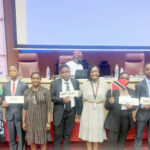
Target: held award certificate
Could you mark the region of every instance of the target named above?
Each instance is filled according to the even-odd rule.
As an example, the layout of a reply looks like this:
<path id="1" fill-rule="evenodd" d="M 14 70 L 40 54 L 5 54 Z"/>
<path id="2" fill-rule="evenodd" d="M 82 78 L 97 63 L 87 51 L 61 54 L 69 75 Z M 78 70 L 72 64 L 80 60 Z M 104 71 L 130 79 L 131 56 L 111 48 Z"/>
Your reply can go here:
<path id="1" fill-rule="evenodd" d="M 73 90 L 75 91 L 64 91 L 60 92 L 60 96 L 58 97 L 63 98 L 69 96 L 71 98 L 78 97 L 79 93 L 78 90 Z"/>
<path id="2" fill-rule="evenodd" d="M 139 104 L 139 99 L 137 98 L 132 98 L 129 96 L 120 96 L 119 99 L 119 104 L 124 104 L 122 105 L 128 104 L 138 106 Z"/>
<path id="3" fill-rule="evenodd" d="M 140 101 L 140 105 L 141 104 L 145 105 L 150 104 L 150 97 L 141 97 Z"/>
<path id="4" fill-rule="evenodd" d="M 23 104 L 24 102 L 24 96 L 7 96 L 6 95 L 5 100 L 8 104 Z"/>

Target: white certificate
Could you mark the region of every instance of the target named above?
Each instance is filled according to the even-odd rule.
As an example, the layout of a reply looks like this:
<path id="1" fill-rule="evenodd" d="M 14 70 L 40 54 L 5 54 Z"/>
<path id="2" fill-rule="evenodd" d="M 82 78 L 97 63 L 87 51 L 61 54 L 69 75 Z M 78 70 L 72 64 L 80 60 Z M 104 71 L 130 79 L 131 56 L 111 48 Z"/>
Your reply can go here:
<path id="1" fill-rule="evenodd" d="M 60 92 L 60 98 L 64 98 L 68 96 L 71 98 L 78 97 L 79 93 L 78 90 L 73 90 L 75 91 L 64 91 Z"/>
<path id="2" fill-rule="evenodd" d="M 24 96 L 7 96 L 6 95 L 5 100 L 8 104 L 23 104 L 24 102 Z"/>
<path id="3" fill-rule="evenodd" d="M 141 104 L 145 105 L 150 104 L 150 97 L 141 97 L 140 101 L 140 105 Z"/>
<path id="4" fill-rule="evenodd" d="M 128 104 L 138 106 L 139 104 L 139 99 L 137 98 L 132 98 L 129 96 L 120 96 L 119 99 L 119 104 L 124 104 L 122 105 Z"/>

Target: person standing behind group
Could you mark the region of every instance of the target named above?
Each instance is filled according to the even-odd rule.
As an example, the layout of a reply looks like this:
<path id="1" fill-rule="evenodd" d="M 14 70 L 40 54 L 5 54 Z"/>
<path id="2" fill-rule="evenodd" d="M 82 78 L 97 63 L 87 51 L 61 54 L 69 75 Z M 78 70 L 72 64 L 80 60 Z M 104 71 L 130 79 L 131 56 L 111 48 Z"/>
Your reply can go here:
<path id="1" fill-rule="evenodd" d="M 22 104 L 9 104 L 5 101 L 5 97 L 8 96 L 22 96 L 24 95 L 24 91 L 28 88 L 27 84 L 17 79 L 19 74 L 18 70 L 16 66 L 10 66 L 9 69 L 9 75 L 11 79 L 12 80 L 3 84 L 3 92 L 2 96 L 3 104 L 2 104 L 6 109 L 5 113 L 5 117 L 7 121 L 9 137 L 9 140 L 10 150 L 16 150 L 17 147 L 18 149 L 19 150 L 25 150 L 25 141 L 24 137 L 25 135 L 23 131 L 22 130 Z M 16 134 L 17 132 L 18 140 L 18 144 L 17 146 L 16 138 Z"/>
<path id="2" fill-rule="evenodd" d="M 76 112 L 77 110 L 78 118 L 81 113 L 82 109 L 82 101 L 76 97 L 74 98 L 70 98 L 69 96 L 63 97 L 65 98 L 60 98 L 60 92 L 64 92 L 69 91 L 79 90 L 79 83 L 77 80 L 70 78 L 70 69 L 68 65 L 64 64 L 62 64 L 59 69 L 60 74 L 61 78 L 52 82 L 50 87 L 51 97 L 54 104 L 53 115 L 54 134 L 54 150 L 59 150 L 60 148 L 61 139 L 63 138 L 63 150 L 69 150 L 70 140 L 73 127 L 75 122 Z"/>
<path id="3" fill-rule="evenodd" d="M 106 98 L 106 94 L 108 89 L 107 84 L 104 80 L 99 78 L 99 68 L 95 65 L 93 65 L 89 67 L 88 72 L 88 81 L 87 81 L 84 83 L 83 84 L 82 92 L 84 104 L 83 105 L 83 109 L 80 122 L 79 137 L 80 138 L 85 141 L 86 141 L 87 146 L 87 150 L 98 150 L 99 143 L 106 139 L 106 133 L 104 127 L 105 116 L 104 111 L 104 102 Z"/>
<path id="4" fill-rule="evenodd" d="M 31 79 L 32 87 L 26 90 L 24 96 L 25 94 L 25 101 L 23 107 L 22 121 L 23 120 L 22 126 L 25 131 L 26 131 L 26 136 L 27 142 L 30 146 L 31 144 L 31 150 L 36 150 L 37 147 L 36 147 L 38 143 L 41 147 L 41 150 L 47 150 L 47 141 L 50 141 L 50 135 L 51 119 L 50 100 L 50 95 L 49 90 L 45 88 L 40 85 L 41 81 L 41 74 L 38 72 L 33 72 L 31 75 Z"/>
<path id="5" fill-rule="evenodd" d="M 66 63 L 69 67 L 70 68 L 70 72 L 72 76 L 75 76 L 76 70 L 83 70 L 83 67 L 81 63 L 82 63 L 82 58 L 83 54 L 79 51 L 74 51 L 73 54 L 73 60 Z"/>
<path id="6" fill-rule="evenodd" d="M 140 104 L 137 111 L 136 116 L 136 133 L 134 146 L 134 150 L 141 150 L 142 139 L 145 127 L 147 124 L 148 134 L 148 150 L 150 150 L 150 104 L 144 105 Z M 149 62 L 145 64 L 144 69 L 145 78 L 141 82 L 136 84 L 135 93 L 136 97 L 140 99 L 142 97 L 146 97 L 150 98 L 150 62 Z"/>
<path id="7" fill-rule="evenodd" d="M 106 118 L 105 122 L 104 127 L 109 130 L 108 146 L 107 150 L 116 150 L 116 149 L 120 150 L 124 150 L 124 147 L 127 134 L 130 127 L 134 127 L 134 122 L 132 116 L 132 111 L 136 109 L 136 107 L 129 104 L 123 105 L 119 104 L 119 97 L 122 96 L 129 96 L 134 97 L 134 90 L 131 89 L 127 87 L 126 89 L 118 90 L 111 91 L 112 89 L 108 91 L 107 96 L 106 102 L 105 104 L 105 108 L 109 111 Z M 129 81 L 129 76 L 126 72 L 122 72 L 119 76 L 119 80 L 120 79 Z"/>

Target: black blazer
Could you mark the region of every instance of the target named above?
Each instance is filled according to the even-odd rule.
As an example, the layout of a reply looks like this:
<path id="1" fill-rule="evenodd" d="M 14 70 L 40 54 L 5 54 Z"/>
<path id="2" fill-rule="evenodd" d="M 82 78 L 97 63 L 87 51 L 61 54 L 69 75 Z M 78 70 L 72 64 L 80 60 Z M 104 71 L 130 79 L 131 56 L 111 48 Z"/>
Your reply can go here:
<path id="1" fill-rule="evenodd" d="M 109 90 L 106 97 L 105 108 L 109 111 L 106 118 L 104 125 L 104 128 L 112 131 L 117 132 L 120 130 L 120 120 L 121 110 L 122 112 L 121 107 L 120 103 L 119 105 L 119 100 L 120 92 L 117 90 L 113 91 L 113 96 L 115 100 L 116 101 L 112 104 L 109 103 L 109 99 L 111 96 L 111 91 Z M 128 111 L 129 123 L 129 127 L 134 127 L 134 123 L 132 115 L 132 111 L 136 109 L 137 108 L 133 106 L 131 109 L 127 110 Z M 131 95 L 131 97 L 134 97 L 134 91 L 131 89 L 127 88 L 129 95 Z"/>
<path id="2" fill-rule="evenodd" d="M 5 116 L 6 120 L 12 120 L 14 115 L 15 119 L 20 120 L 22 120 L 22 104 L 10 104 L 7 108 L 6 106 Z M 28 85 L 25 83 L 19 80 L 17 86 L 15 96 L 22 96 L 24 95 L 24 91 L 28 88 Z M 11 93 L 11 83 L 10 81 L 3 84 L 3 91 L 2 98 L 3 102 L 5 100 L 5 96 L 9 96 L 13 95 Z"/>
<path id="3" fill-rule="evenodd" d="M 139 101 L 141 97 L 149 97 L 149 93 L 146 81 L 144 80 L 146 79 L 143 80 L 140 82 L 136 84 L 135 93 L 136 98 L 139 98 Z M 141 107 L 143 106 L 139 105 L 136 115 L 136 120 L 139 121 L 146 121 L 150 119 L 150 110 L 149 109 L 145 109 Z"/>
<path id="4" fill-rule="evenodd" d="M 51 84 L 50 90 L 52 102 L 54 103 L 53 118 L 53 124 L 56 126 L 58 126 L 60 123 L 62 119 L 64 111 L 64 103 L 62 98 L 59 98 L 59 95 L 62 90 L 62 78 L 59 79 L 54 81 Z M 75 107 L 77 111 L 78 115 L 81 115 L 82 107 L 82 102 L 81 98 L 75 98 Z M 74 90 L 79 90 L 79 84 L 78 80 L 77 80 L 70 78 L 71 81 L 74 88 Z"/>

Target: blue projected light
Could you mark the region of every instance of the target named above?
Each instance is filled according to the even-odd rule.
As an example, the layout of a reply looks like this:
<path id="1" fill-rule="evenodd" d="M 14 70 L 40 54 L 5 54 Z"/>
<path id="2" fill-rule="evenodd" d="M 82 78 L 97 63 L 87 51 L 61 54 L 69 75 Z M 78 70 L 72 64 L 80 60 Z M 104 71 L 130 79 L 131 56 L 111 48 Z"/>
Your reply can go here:
<path id="1" fill-rule="evenodd" d="M 39 1 L 35 0 L 26 0 L 26 23 L 27 43 L 20 45 L 18 43 L 18 47 L 22 48 L 26 48 L 32 51 L 32 48 L 37 48 L 41 49 L 41 52 L 52 50 L 61 50 L 65 51 L 77 49 L 87 51 L 140 51 L 150 51 L 150 10 L 149 8 L 150 4 L 150 0 L 127 0 L 123 1 L 117 0 L 110 1 L 102 0 L 55 0 L 54 1 L 50 0 Z M 39 52 L 39 50 L 36 51 Z"/>

